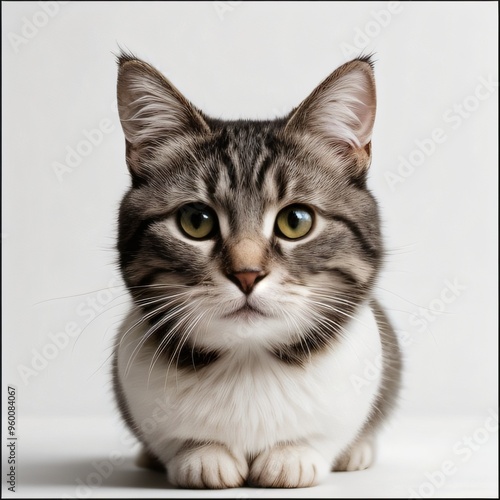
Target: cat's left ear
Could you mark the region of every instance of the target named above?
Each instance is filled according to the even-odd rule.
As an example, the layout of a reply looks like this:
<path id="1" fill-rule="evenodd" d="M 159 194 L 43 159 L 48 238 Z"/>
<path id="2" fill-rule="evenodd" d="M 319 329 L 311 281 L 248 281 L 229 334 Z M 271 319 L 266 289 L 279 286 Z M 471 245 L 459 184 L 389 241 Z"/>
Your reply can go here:
<path id="1" fill-rule="evenodd" d="M 126 140 L 127 152 L 127 163 L 132 174 L 140 174 L 141 162 L 150 147 L 184 136 L 206 133 L 210 131 L 208 126 L 200 112 L 159 72 L 155 68 L 131 55 L 123 54 L 118 59 L 119 69 L 117 86 L 118 108 L 120 119 Z"/>
<path id="2" fill-rule="evenodd" d="M 347 63 L 341 66 L 322 82 L 299 106 L 291 115 L 286 126 L 287 130 L 310 134 L 331 144 L 343 144 L 354 150 L 365 150 L 369 155 L 370 143 L 376 108 L 376 91 L 372 64 L 369 58 L 360 58 Z"/>

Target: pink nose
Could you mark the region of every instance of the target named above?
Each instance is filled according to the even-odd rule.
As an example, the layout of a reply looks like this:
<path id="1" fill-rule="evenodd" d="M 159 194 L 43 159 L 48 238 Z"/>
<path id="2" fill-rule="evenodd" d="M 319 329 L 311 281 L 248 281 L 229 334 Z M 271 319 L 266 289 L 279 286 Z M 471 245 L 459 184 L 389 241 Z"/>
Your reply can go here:
<path id="1" fill-rule="evenodd" d="M 239 272 L 229 275 L 229 279 L 235 283 L 245 294 L 249 294 L 252 290 L 257 282 L 261 281 L 266 275 L 263 271 L 246 271 L 244 272 Z"/>

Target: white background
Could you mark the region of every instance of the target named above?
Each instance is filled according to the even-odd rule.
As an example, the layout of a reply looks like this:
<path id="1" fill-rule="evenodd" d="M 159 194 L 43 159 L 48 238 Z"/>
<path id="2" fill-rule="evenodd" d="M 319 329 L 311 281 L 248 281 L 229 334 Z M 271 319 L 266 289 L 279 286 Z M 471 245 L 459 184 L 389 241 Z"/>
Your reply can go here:
<path id="1" fill-rule="evenodd" d="M 339 65 L 361 53 L 375 52 L 378 102 L 369 185 L 379 201 L 389 256 L 376 293 L 387 307 L 402 340 L 406 364 L 403 395 L 397 419 L 440 418 L 445 424 L 461 417 L 484 419 L 498 408 L 497 182 L 498 178 L 498 24 L 496 3 L 392 3 L 216 2 L 70 3 L 56 6 L 53 2 L 2 2 L 3 107 L 2 212 L 3 288 L 3 395 L 8 383 L 17 386 L 20 420 L 42 423 L 53 417 L 111 417 L 116 414 L 111 388 L 109 359 L 114 332 L 126 309 L 127 296 L 117 277 L 114 250 L 118 202 L 130 183 L 124 159 L 124 141 L 116 110 L 116 66 L 114 56 L 122 46 L 159 68 L 197 106 L 216 118 L 270 118 L 284 114 L 303 100 L 316 85 Z M 84 148 L 85 133 L 104 126 L 102 137 L 70 171 L 56 172 L 67 162 L 68 148 Z M 61 333 L 72 325 L 83 330 L 77 339 Z M 413 170 L 401 171 L 402 157 L 413 164 Z M 438 427 L 422 439 L 437 439 Z M 44 14 L 42 4 L 50 4 L 50 15 Z M 418 140 L 428 151 L 419 153 Z M 58 334 L 59 346 L 54 347 L 54 335 Z M 434 133 L 440 142 L 429 142 Z"/>

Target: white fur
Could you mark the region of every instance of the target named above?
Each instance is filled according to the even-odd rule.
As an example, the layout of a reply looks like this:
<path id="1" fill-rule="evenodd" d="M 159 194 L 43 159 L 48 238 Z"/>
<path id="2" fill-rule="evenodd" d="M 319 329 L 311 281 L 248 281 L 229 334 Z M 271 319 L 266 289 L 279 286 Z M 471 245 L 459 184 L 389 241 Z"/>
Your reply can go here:
<path id="1" fill-rule="evenodd" d="M 350 451 L 350 456 L 345 468 L 346 471 L 352 471 L 363 470 L 367 468 L 372 464 L 374 457 L 374 445 L 371 439 L 362 440 L 354 445 Z"/>
<path id="2" fill-rule="evenodd" d="M 343 337 L 331 349 L 318 354 L 303 367 L 289 365 L 277 359 L 265 350 L 263 342 L 252 341 L 252 336 L 263 337 L 262 329 L 266 324 L 255 325 L 248 321 L 246 336 L 220 360 L 199 372 L 179 371 L 165 361 L 159 361 L 152 365 L 154 348 L 142 348 L 126 376 L 126 367 L 132 354 L 148 328 L 144 323 L 138 323 L 141 314 L 134 309 L 121 328 L 118 352 L 118 373 L 133 420 L 147 440 L 151 449 L 163 463 L 168 463 L 177 453 L 185 440 L 218 443 L 226 446 L 234 456 L 250 458 L 269 452 L 281 443 L 293 443 L 311 450 L 299 467 L 291 460 L 289 474 L 293 478 L 293 471 L 310 467 L 318 472 L 311 481 L 317 482 L 331 466 L 343 449 L 353 442 L 370 413 L 381 382 L 381 373 L 370 374 L 370 382 L 360 394 L 351 382 L 354 376 L 365 378 L 364 369 L 370 361 L 373 367 L 381 354 L 381 343 L 375 318 L 369 306 L 365 304 L 358 311 L 356 316 L 346 326 Z M 214 337 L 223 335 L 220 329 L 209 333 Z M 251 476 L 259 473 L 256 469 L 251 471 Z M 299 485 L 308 485 L 295 478 Z M 261 458 L 257 463 L 264 463 L 266 458 Z M 307 478 L 312 473 L 304 473 Z"/>
<path id="3" fill-rule="evenodd" d="M 274 206 L 270 211 L 269 209 L 264 213 L 262 227 L 262 233 L 266 239 L 270 239 L 274 233 L 274 229 L 276 218 L 278 211 Z"/>
<path id="4" fill-rule="evenodd" d="M 247 478 L 249 469 L 247 461 L 242 454 L 236 455 L 223 446 L 213 443 L 197 447 L 189 448 L 175 456 L 168 464 L 168 479 L 172 484 L 181 486 L 188 485 L 192 488 L 211 488 L 234 487 L 240 486 Z"/>
<path id="5" fill-rule="evenodd" d="M 280 445 L 269 449 L 260 454 L 252 464 L 250 474 L 251 483 L 267 486 L 292 487 L 304 487 L 311 486 L 318 483 L 329 471 L 328 464 L 320 453 L 313 448 L 302 445 Z"/>

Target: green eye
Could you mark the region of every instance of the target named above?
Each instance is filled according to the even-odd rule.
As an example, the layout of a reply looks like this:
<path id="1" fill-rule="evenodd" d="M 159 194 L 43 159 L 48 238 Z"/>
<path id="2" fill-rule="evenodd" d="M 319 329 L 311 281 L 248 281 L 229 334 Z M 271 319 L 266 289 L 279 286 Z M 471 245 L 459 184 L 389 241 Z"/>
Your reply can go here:
<path id="1" fill-rule="evenodd" d="M 207 239 L 213 236 L 217 228 L 217 218 L 215 213 L 212 209 L 205 205 L 200 203 L 191 203 L 180 208 L 177 216 L 180 229 L 188 236 L 195 239 Z"/>
<path id="2" fill-rule="evenodd" d="M 275 231 L 278 236 L 287 238 L 288 239 L 298 239 L 307 235 L 313 227 L 313 213 L 311 209 L 302 205 L 290 205 L 280 211 L 276 219 Z"/>

